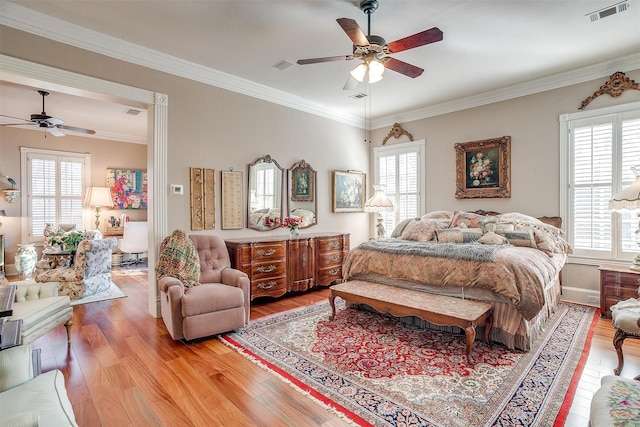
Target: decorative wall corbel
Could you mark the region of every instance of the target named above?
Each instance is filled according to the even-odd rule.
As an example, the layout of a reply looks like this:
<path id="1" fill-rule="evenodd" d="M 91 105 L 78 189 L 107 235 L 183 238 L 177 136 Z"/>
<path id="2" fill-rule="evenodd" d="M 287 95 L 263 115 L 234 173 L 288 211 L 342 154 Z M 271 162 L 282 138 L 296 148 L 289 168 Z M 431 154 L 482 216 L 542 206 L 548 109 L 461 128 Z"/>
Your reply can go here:
<path id="1" fill-rule="evenodd" d="M 411 140 L 409 141 L 413 141 L 413 135 L 403 129 L 399 123 L 394 123 L 391 130 L 387 136 L 383 139 L 382 145 L 385 145 L 386 143 L 393 135 L 397 140 L 400 136 L 405 135 Z"/>
<path id="2" fill-rule="evenodd" d="M 622 72 L 616 72 L 610 76 L 609 80 L 590 96 L 584 100 L 578 110 L 583 110 L 592 100 L 601 95 L 606 93 L 613 97 L 619 97 L 626 89 L 633 89 L 640 90 L 640 85 L 624 75 L 626 74 Z"/>

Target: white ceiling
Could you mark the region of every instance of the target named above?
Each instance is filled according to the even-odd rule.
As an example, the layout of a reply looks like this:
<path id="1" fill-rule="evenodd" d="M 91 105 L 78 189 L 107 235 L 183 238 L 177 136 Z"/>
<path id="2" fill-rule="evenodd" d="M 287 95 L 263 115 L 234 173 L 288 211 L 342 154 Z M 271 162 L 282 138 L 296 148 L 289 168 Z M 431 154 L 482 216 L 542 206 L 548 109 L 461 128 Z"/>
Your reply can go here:
<path id="1" fill-rule="evenodd" d="M 380 0 L 380 6 L 371 18 L 371 33 L 384 37 L 388 42 L 437 26 L 444 32 L 444 41 L 394 54 L 396 58 L 425 69 L 422 75 L 414 80 L 387 69 L 381 82 L 347 91 L 341 90 L 356 61 L 333 62 L 293 67 L 283 72 L 272 67 L 283 59 L 294 63 L 297 59 L 350 54 L 353 46 L 335 20 L 341 17 L 356 19 L 366 34 L 368 20 L 358 7 L 359 1 L 337 0 L 219 0 L 215 1 L 105 0 L 0 0 L 0 23 L 64 42 L 166 71 L 172 69 L 179 74 L 191 73 L 196 79 L 261 98 L 359 124 L 366 114 L 380 123 L 415 119 L 431 108 L 471 105 L 482 97 L 510 96 L 587 79 L 613 72 L 640 68 L 640 0 L 627 0 L 628 10 L 591 22 L 587 15 L 617 3 L 613 0 L 529 1 L 482 1 Z M 125 127 L 122 112 L 127 106 L 120 105 L 107 112 L 96 105 L 78 107 L 77 99 L 52 93 L 47 99 L 47 114 L 63 119 L 69 125 L 124 134 L 137 131 Z M 0 85 L 0 114 L 21 117 L 40 111 L 41 101 L 37 92 L 20 93 L 19 88 Z M 349 96 L 366 91 L 370 96 L 360 100 Z M 146 133 L 146 122 L 140 129 Z"/>

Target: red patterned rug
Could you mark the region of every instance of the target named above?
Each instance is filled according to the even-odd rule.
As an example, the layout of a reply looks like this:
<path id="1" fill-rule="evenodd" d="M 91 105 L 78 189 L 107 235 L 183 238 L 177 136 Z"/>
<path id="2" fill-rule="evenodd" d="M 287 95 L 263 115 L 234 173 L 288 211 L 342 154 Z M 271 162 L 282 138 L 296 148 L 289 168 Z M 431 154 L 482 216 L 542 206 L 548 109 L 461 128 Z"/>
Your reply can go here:
<path id="1" fill-rule="evenodd" d="M 587 355 L 596 320 L 596 309 L 563 303 L 548 321 L 544 333 L 529 352 L 512 351 L 499 344 L 489 346 L 477 339 L 471 352 L 475 362 L 475 369 L 466 365 L 464 334 L 458 335 L 410 326 L 396 319 L 357 309 L 346 309 L 342 300 L 337 299 L 337 319 L 329 322 L 330 306 L 325 302 L 253 321 L 245 329 L 222 336 L 221 340 L 262 366 L 279 375 L 299 389 L 343 415 L 357 425 L 390 426 L 544 426 L 563 425 Z"/>

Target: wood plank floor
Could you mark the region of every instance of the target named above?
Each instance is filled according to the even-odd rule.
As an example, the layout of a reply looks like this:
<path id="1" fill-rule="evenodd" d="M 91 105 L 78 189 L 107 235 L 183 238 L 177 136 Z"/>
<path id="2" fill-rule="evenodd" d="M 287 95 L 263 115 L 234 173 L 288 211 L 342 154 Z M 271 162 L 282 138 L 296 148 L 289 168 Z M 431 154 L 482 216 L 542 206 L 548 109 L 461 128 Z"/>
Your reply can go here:
<path id="1" fill-rule="evenodd" d="M 86 426 L 339 426 L 348 425 L 336 414 L 323 408 L 215 339 L 207 339 L 187 345 L 171 340 L 161 319 L 155 319 L 147 313 L 147 271 L 114 270 L 114 280 L 129 297 L 121 299 L 76 306 L 74 310 L 74 322 L 71 345 L 67 347 L 64 327 L 60 327 L 35 341 L 32 347 L 41 349 L 43 372 L 57 368 L 63 371 L 69 396 L 79 425 Z M 611 374 L 618 362 L 612 345 L 613 331 L 610 320 L 599 319 L 589 355 L 565 426 L 584 427 L 588 425 L 589 404 L 602 376 Z M 275 300 L 252 302 L 251 315 L 253 319 L 327 299 L 329 291 L 322 289 Z M 625 365 L 621 376 L 631 378 L 640 373 L 640 340 L 629 339 L 624 343 Z"/>

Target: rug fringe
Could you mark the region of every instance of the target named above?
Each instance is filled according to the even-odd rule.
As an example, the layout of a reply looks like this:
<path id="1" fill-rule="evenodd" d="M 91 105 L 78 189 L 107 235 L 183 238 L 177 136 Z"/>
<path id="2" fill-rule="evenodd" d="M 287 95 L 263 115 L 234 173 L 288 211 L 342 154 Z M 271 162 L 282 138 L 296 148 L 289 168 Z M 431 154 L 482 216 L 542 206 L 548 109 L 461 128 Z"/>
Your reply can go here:
<path id="1" fill-rule="evenodd" d="M 232 341 L 230 338 L 226 336 L 219 336 L 217 339 L 227 346 L 235 350 L 244 357 L 268 372 L 276 375 L 280 380 L 289 385 L 295 390 L 313 401 L 325 409 L 330 411 L 348 424 L 355 427 L 370 426 L 371 424 L 365 422 L 359 423 L 350 418 L 346 413 L 314 396 L 311 392 L 302 388 L 300 385 L 288 378 L 277 370 L 269 366 L 269 364 Z M 359 418 L 356 414 L 351 414 L 355 417 Z M 342 408 L 346 411 L 350 412 L 346 408 Z"/>

